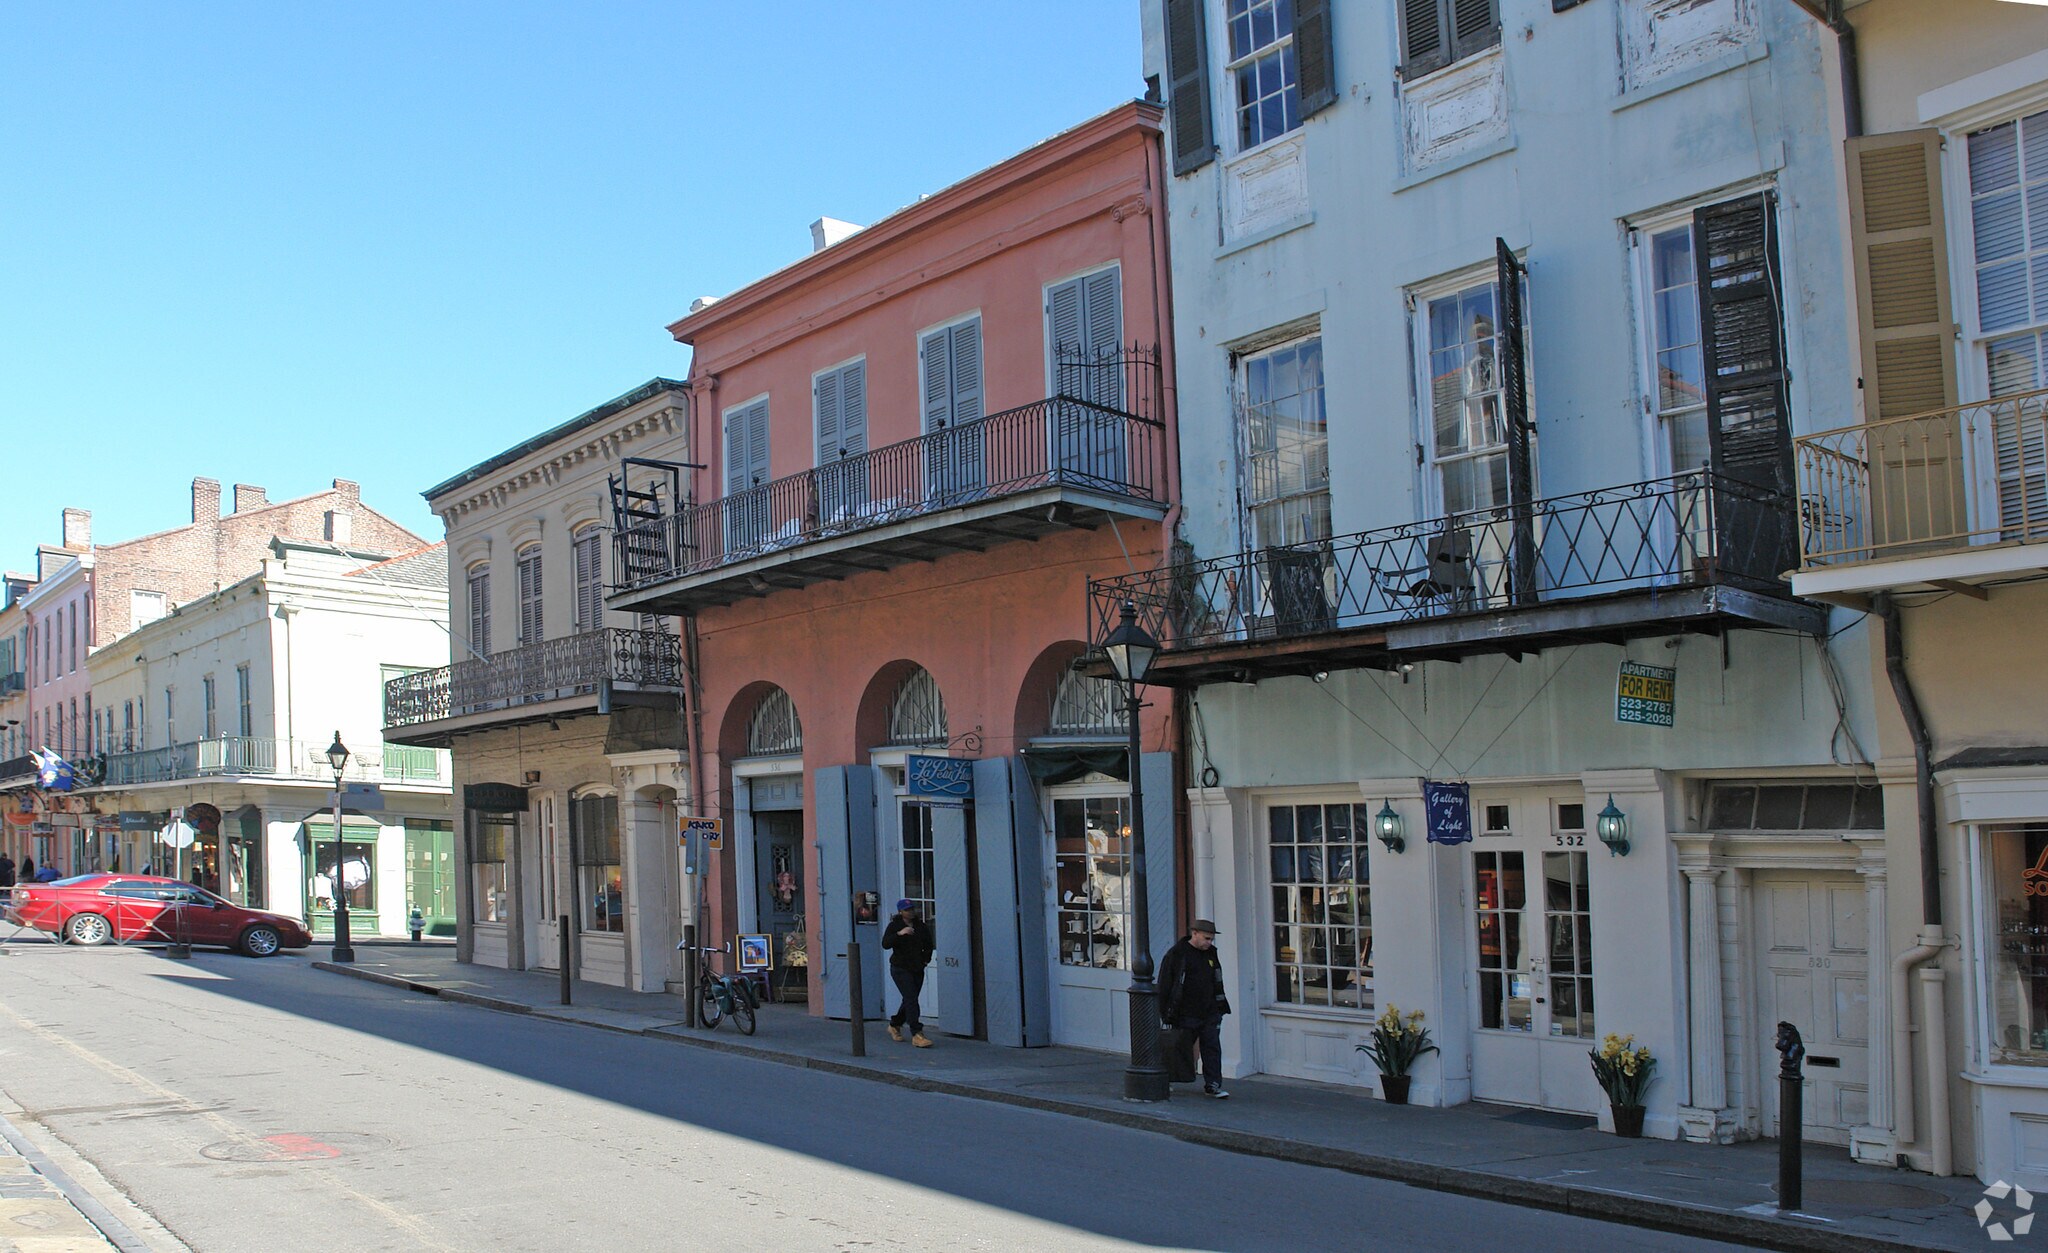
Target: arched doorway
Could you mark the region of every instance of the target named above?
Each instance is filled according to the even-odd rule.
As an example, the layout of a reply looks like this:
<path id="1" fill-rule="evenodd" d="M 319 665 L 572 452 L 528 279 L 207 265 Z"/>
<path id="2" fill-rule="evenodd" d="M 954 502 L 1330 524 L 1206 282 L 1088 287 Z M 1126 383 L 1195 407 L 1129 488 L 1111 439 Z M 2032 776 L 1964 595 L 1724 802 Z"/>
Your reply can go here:
<path id="1" fill-rule="evenodd" d="M 804 808 L 803 725 L 797 706 L 785 688 L 764 683 L 736 698 L 730 717 L 739 733 L 721 742 L 729 757 L 732 803 L 729 816 L 736 930 L 770 936 L 773 968 L 770 978 L 778 994 L 801 1000 L 806 994 L 808 974 L 806 836 Z"/>

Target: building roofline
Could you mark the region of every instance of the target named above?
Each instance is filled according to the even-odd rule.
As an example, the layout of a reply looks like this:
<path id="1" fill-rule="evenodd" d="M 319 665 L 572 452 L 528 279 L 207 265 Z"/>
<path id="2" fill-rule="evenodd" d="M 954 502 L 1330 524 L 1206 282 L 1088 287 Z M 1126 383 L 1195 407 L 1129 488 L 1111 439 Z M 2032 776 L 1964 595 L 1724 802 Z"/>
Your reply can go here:
<path id="1" fill-rule="evenodd" d="M 691 388 L 689 382 L 658 376 L 635 388 L 491 457 L 425 490 L 421 494 L 430 504 L 437 498 L 489 475 L 570 435 L 607 420 L 638 404 L 664 392 L 687 393 Z"/>
<path id="2" fill-rule="evenodd" d="M 1159 135 L 1163 113 L 1160 105 L 1134 99 L 1118 105 L 1005 158 L 900 209 L 839 242 L 808 254 L 671 323 L 667 329 L 679 342 L 694 343 L 697 336 L 722 321 L 756 311 L 793 289 L 839 267 L 859 264 L 928 225 L 1027 182 L 1086 150 L 1115 141 L 1128 132 Z"/>

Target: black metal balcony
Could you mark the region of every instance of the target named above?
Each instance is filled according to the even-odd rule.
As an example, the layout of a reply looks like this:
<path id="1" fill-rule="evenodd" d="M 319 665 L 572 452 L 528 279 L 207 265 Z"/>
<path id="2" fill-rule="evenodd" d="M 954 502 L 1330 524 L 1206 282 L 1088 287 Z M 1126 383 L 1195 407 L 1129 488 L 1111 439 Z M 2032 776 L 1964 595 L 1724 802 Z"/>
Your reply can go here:
<path id="1" fill-rule="evenodd" d="M 1070 528 L 1095 528 L 1113 518 L 1162 517 L 1165 509 L 1164 429 L 1157 417 L 1159 361 L 1156 349 L 1130 348 L 1081 360 L 1063 357 L 1058 370 L 1062 394 L 759 484 L 711 502 L 668 510 L 659 491 L 632 494 L 615 482 L 613 608 L 669 613 L 722 604 L 822 581 L 1027 539 Z"/>
<path id="2" fill-rule="evenodd" d="M 453 733 L 591 712 L 608 713 L 615 704 L 674 704 L 684 682 L 680 639 L 664 631 L 605 628 L 519 647 L 488 657 L 397 677 L 385 683 L 385 739 L 393 743 L 446 748 Z"/>
<path id="3" fill-rule="evenodd" d="M 34 783 L 38 775 L 37 759 L 27 754 L 0 761 L 0 788 L 8 788 Z"/>
<path id="4" fill-rule="evenodd" d="M 1784 577 L 1795 559 L 1793 509 L 1787 496 L 1703 471 L 1662 479 L 1192 562 L 1090 583 L 1091 639 L 1099 645 L 1115 627 L 1124 602 L 1134 603 L 1141 623 L 1163 642 L 1155 681 L 1184 684 L 1308 673 L 1343 667 L 1389 668 L 1406 662 L 1489 653 L 1520 655 L 1558 644 L 1753 626 L 1821 632 L 1825 611 L 1791 599 Z"/>
<path id="5" fill-rule="evenodd" d="M 26 691 L 25 671 L 16 671 L 0 673 L 0 698 Z"/>

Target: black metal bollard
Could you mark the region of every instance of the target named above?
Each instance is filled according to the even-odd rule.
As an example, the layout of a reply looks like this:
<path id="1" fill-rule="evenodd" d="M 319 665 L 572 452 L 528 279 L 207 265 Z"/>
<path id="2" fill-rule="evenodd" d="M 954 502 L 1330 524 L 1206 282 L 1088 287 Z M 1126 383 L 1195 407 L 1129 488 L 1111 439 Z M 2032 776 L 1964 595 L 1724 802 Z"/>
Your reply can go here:
<path id="1" fill-rule="evenodd" d="M 847 948 L 851 1042 L 852 1056 L 866 1057 L 863 976 L 860 957 L 860 946 L 857 940 L 850 939 Z"/>
<path id="2" fill-rule="evenodd" d="M 562 1005 L 571 1005 L 572 992 L 570 916 L 561 914 L 558 919 L 558 954 L 560 983 L 559 998 Z"/>
<path id="3" fill-rule="evenodd" d="M 699 1002 L 698 985 L 700 957 L 695 924 L 684 925 L 682 942 L 685 954 L 685 1025 L 692 1029 L 699 1027 Z"/>
<path id="4" fill-rule="evenodd" d="M 1802 1205 L 1803 1076 L 1801 1066 L 1805 1052 L 1800 1034 L 1793 1024 L 1781 1021 L 1778 1025 L 1775 1046 L 1781 1055 L 1780 1082 L 1778 1208 L 1782 1211 L 1799 1211 Z"/>

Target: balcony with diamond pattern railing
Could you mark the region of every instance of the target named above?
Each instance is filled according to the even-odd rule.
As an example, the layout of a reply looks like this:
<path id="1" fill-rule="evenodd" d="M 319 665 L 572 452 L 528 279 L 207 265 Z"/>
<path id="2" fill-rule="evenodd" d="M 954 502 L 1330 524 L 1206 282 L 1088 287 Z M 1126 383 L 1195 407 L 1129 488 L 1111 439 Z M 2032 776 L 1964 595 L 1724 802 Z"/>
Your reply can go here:
<path id="1" fill-rule="evenodd" d="M 392 743 L 445 749 L 454 734 L 588 713 L 608 713 L 615 704 L 675 705 L 682 689 L 683 667 L 679 637 L 663 631 L 605 628 L 513 648 L 492 656 L 396 677 L 385 683 L 385 740 Z"/>
<path id="2" fill-rule="evenodd" d="M 617 609 L 670 614 L 719 605 L 858 574 L 1130 518 L 1158 519 L 1167 509 L 1166 432 L 1159 418 L 1160 366 L 1157 349 L 1133 346 L 1096 354 L 1062 353 L 1054 369 L 1058 395 L 852 455 L 703 503 L 672 504 L 680 494 L 680 478 L 650 487 L 614 476 L 614 587 L 608 604 Z"/>
<path id="3" fill-rule="evenodd" d="M 1117 626 L 1125 602 L 1162 645 L 1153 682 L 1187 684 L 1315 673 L 1342 667 L 1391 668 L 1408 662 L 1489 653 L 1520 655 L 1555 645 L 1754 626 L 1814 632 L 1824 629 L 1823 610 L 1793 600 L 1783 577 L 1794 559 L 1792 506 L 1784 496 L 1702 470 L 1657 480 L 1189 562 L 1090 583 L 1091 639 L 1098 647 Z"/>

